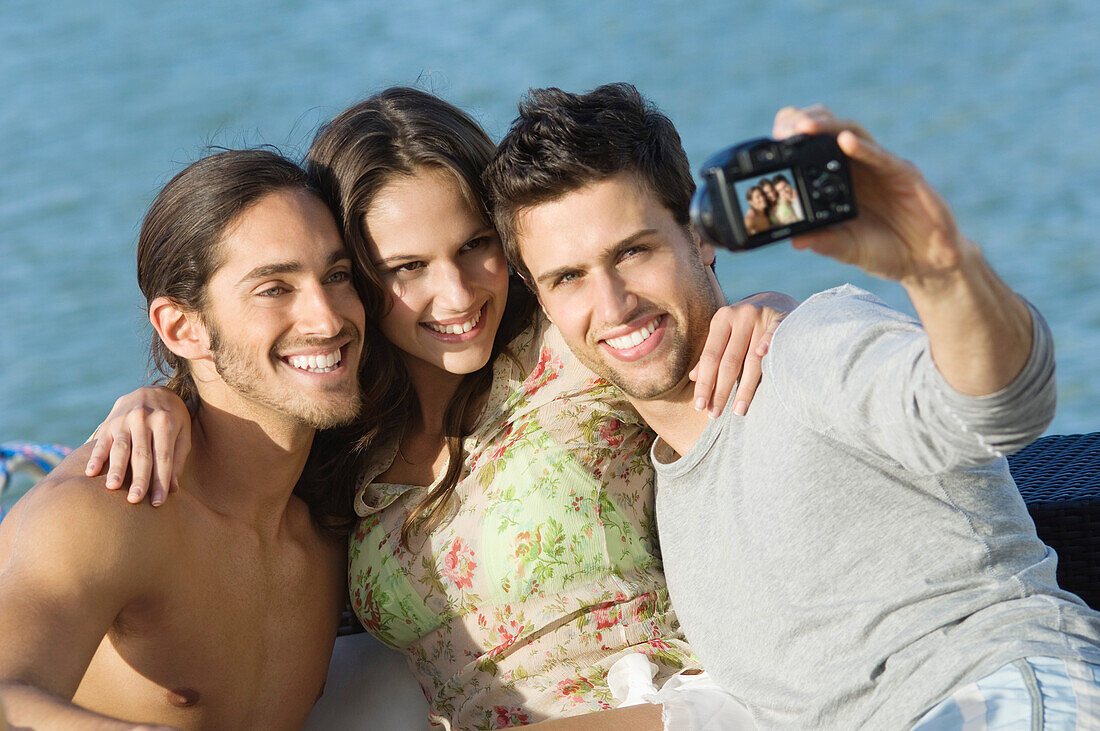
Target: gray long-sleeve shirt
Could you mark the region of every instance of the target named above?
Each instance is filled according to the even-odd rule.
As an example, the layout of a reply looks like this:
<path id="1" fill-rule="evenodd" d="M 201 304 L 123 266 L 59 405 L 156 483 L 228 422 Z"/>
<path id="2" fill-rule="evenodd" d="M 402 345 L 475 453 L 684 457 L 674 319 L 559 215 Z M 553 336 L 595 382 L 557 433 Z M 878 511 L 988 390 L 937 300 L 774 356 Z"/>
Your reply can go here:
<path id="1" fill-rule="evenodd" d="M 975 398 L 958 394 L 945 383 L 931 360 L 927 339 L 919 324 L 852 286 L 817 294 L 789 315 L 776 332 L 758 392 L 745 418 L 727 409 L 680 460 L 660 440 L 654 447 L 657 520 L 668 586 L 684 631 L 710 674 L 747 704 L 760 728 L 903 728 L 959 686 L 1023 656 L 1075 657 L 1100 663 L 1100 616 L 1055 583 L 1056 554 L 1039 540 L 1003 457 L 1037 437 L 1052 418 L 1055 400 L 1052 338 L 1036 311 L 1031 358 L 1015 382 L 996 394 Z"/>

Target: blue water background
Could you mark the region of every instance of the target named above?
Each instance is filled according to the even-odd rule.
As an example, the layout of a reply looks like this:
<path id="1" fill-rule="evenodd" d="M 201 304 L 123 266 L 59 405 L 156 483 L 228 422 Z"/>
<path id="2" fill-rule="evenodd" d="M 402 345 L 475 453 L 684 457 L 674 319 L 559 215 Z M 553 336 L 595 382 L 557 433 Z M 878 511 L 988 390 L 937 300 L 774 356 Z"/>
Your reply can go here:
<path id="1" fill-rule="evenodd" d="M 694 165 L 727 143 L 769 132 L 773 114 L 781 105 L 823 102 L 866 125 L 885 144 L 916 163 L 952 204 L 963 229 L 1010 284 L 1041 307 L 1058 341 L 1060 405 L 1052 433 L 1100 429 L 1100 305 L 1100 257 L 1094 244 L 1100 213 L 1100 138 L 1096 131 L 1100 91 L 1100 2 L 934 1 L 885 3 L 806 0 L 791 2 L 592 2 L 439 2 L 270 1 L 104 2 L 4 0 L 0 16 L 0 438 L 79 444 L 117 396 L 145 381 L 148 331 L 134 274 L 134 243 L 142 214 L 160 187 L 209 143 L 233 146 L 272 142 L 289 152 L 304 151 L 317 125 L 352 102 L 389 84 L 420 84 L 471 111 L 497 139 L 507 127 L 520 94 L 533 85 L 581 91 L 614 79 L 634 82 L 676 121 Z M 846 280 L 871 289 L 895 306 L 909 308 L 900 287 L 782 245 L 736 256 L 720 255 L 720 278 L 731 297 L 770 287 L 801 297 Z"/>

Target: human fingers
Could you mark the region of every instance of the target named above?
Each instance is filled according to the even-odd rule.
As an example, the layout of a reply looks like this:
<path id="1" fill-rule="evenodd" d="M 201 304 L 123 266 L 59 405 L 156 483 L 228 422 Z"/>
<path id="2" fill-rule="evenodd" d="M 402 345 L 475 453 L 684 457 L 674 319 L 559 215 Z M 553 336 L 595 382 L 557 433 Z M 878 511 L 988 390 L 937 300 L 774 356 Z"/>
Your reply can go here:
<path id="1" fill-rule="evenodd" d="M 839 118 L 829 109 L 821 105 L 815 105 L 800 109 L 792 107 L 785 107 L 778 112 L 773 126 L 773 137 L 780 139 L 798 134 L 814 135 L 825 134 L 837 135 L 846 130 L 864 139 L 873 140 L 873 138 L 861 124 L 853 120 Z"/>
<path id="2" fill-rule="evenodd" d="M 172 482 L 178 479 L 176 468 L 184 462 L 190 445 L 190 413 L 186 404 L 172 391 L 162 386 L 140 388 L 119 398 L 102 426 L 97 430 L 98 440 L 86 469 L 90 473 L 101 468 L 104 459 L 110 460 L 106 486 L 112 489 L 122 486 L 128 467 L 133 471 L 129 500 L 138 503 L 151 488 L 151 499 L 162 501 L 171 489 Z M 177 451 L 180 443 L 184 445 L 182 452 Z"/>
<path id="3" fill-rule="evenodd" d="M 107 463 L 108 469 L 106 479 L 106 488 L 111 489 L 116 489 L 122 486 L 130 462 L 131 444 L 128 436 L 121 433 L 113 434 L 112 442 Z"/>
<path id="4" fill-rule="evenodd" d="M 806 133 L 806 129 L 815 125 L 829 123 L 837 118 L 826 106 L 819 104 L 815 104 L 805 107 L 786 106 L 778 111 L 773 122 L 773 136 L 779 138 L 801 133 Z"/>
<path id="5" fill-rule="evenodd" d="M 154 459 L 154 465 L 150 487 L 150 502 L 155 507 L 162 504 L 170 491 L 173 478 L 174 454 L 180 427 L 163 412 L 154 412 L 148 416 L 148 424 L 151 430 Z"/>
<path id="6" fill-rule="evenodd" d="M 791 106 L 787 106 L 780 109 L 776 114 L 773 123 L 772 137 L 775 139 L 783 139 L 796 133 L 793 130 L 794 122 L 798 117 L 799 112 L 798 108 Z"/>
<path id="7" fill-rule="evenodd" d="M 745 416 L 762 379 L 762 365 L 763 359 L 768 352 L 775 332 L 787 313 L 768 310 L 765 314 L 769 317 L 766 325 L 761 333 L 754 332 L 753 342 L 745 358 L 741 375 L 734 398 L 734 413 L 740 416 Z"/>
<path id="8" fill-rule="evenodd" d="M 878 173 L 905 177 L 914 182 L 920 182 L 924 179 L 919 170 L 913 163 L 898 156 L 887 150 L 869 136 L 860 135 L 847 128 L 837 133 L 837 144 L 850 160 L 862 164 Z"/>
<path id="9" fill-rule="evenodd" d="M 751 355 L 751 331 L 743 328 L 740 332 L 735 328 L 732 332 L 720 359 L 714 385 L 710 399 L 710 406 L 708 413 L 711 418 L 717 418 L 725 408 L 735 387 L 744 377 L 744 367 Z"/>
<path id="10" fill-rule="evenodd" d="M 126 426 L 129 431 L 128 438 L 130 442 L 130 460 L 131 480 L 127 500 L 132 503 L 140 503 L 148 492 L 153 470 L 153 457 L 151 432 L 144 411 L 134 411 L 127 415 Z M 126 467 L 122 466 L 122 473 Z M 112 453 L 112 463 L 114 457 Z"/>
<path id="11" fill-rule="evenodd" d="M 762 355 L 757 355 L 755 350 L 749 353 L 744 362 L 741 375 L 734 398 L 734 413 L 739 416 L 745 416 L 754 397 L 762 377 Z"/>
<path id="12" fill-rule="evenodd" d="M 109 430 L 100 424 L 92 438 L 95 442 L 90 456 L 85 468 L 85 476 L 93 477 L 99 474 L 112 449 L 113 438 Z M 110 489 L 117 489 L 122 483 L 111 485 L 109 478 L 107 486 Z"/>
<path id="13" fill-rule="evenodd" d="M 721 308 L 712 319 L 706 340 L 698 363 L 693 370 L 695 384 L 693 392 L 693 405 L 697 411 L 705 411 L 712 407 L 715 388 L 727 346 L 733 331 L 727 312 L 722 312 L 727 308 Z"/>
<path id="14" fill-rule="evenodd" d="M 783 315 L 755 300 L 772 297 L 773 293 L 759 293 L 735 304 L 720 308 L 712 319 L 704 352 L 709 351 L 707 359 L 701 359 L 696 371 L 696 386 L 693 396 L 697 410 L 707 409 L 712 419 L 720 416 L 734 390 L 745 376 L 744 371 L 747 359 L 754 358 L 754 350 L 762 338 L 771 338 L 765 334 L 773 318 Z M 741 414 L 748 408 L 746 404 L 734 403 Z M 755 388 L 744 391 L 751 401 Z M 778 297 L 789 299 L 784 295 L 774 294 Z M 759 380 L 759 373 L 754 377 Z"/>

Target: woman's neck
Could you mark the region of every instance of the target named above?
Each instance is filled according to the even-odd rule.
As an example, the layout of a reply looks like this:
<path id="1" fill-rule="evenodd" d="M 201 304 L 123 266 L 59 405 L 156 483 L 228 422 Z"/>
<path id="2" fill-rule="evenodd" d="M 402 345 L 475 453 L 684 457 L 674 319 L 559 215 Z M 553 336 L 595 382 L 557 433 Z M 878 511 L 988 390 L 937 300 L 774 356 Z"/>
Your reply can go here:
<path id="1" fill-rule="evenodd" d="M 382 482 L 426 486 L 433 484 L 445 471 L 447 464 L 447 452 L 444 435 L 444 418 L 447 408 L 466 375 L 451 373 L 414 358 L 406 358 L 406 367 L 414 392 L 417 397 L 418 411 L 405 427 L 394 461 L 377 479 Z"/>
<path id="2" fill-rule="evenodd" d="M 413 389 L 417 397 L 419 409 L 419 427 L 425 431 L 438 434 L 442 432 L 444 415 L 448 406 L 466 375 L 462 374 L 454 374 L 417 359 L 408 358 L 405 363 Z"/>

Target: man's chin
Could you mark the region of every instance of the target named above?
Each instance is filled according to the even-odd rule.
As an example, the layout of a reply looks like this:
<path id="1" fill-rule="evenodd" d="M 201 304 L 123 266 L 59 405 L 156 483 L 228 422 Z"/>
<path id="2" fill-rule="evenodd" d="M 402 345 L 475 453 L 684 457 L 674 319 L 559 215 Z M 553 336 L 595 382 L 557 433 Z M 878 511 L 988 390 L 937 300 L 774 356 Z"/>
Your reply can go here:
<path id="1" fill-rule="evenodd" d="M 655 375 L 652 368 L 642 369 L 635 373 L 625 372 L 620 369 L 605 368 L 601 375 L 618 388 L 631 399 L 641 401 L 650 401 L 662 399 L 680 390 L 688 380 L 686 371 L 678 376 L 674 373 L 670 373 Z"/>
<path id="2" fill-rule="evenodd" d="M 299 415 L 303 425 L 318 430 L 332 429 L 349 425 L 355 422 L 360 415 L 361 411 L 361 405 L 357 403 L 353 405 L 341 405 L 341 408 L 314 411 L 313 413 Z"/>
<path id="3" fill-rule="evenodd" d="M 680 382 L 671 385 L 665 384 L 630 384 L 624 385 L 616 384 L 626 395 L 631 400 L 644 402 L 661 400 L 669 397 L 679 391 L 680 386 Z"/>

